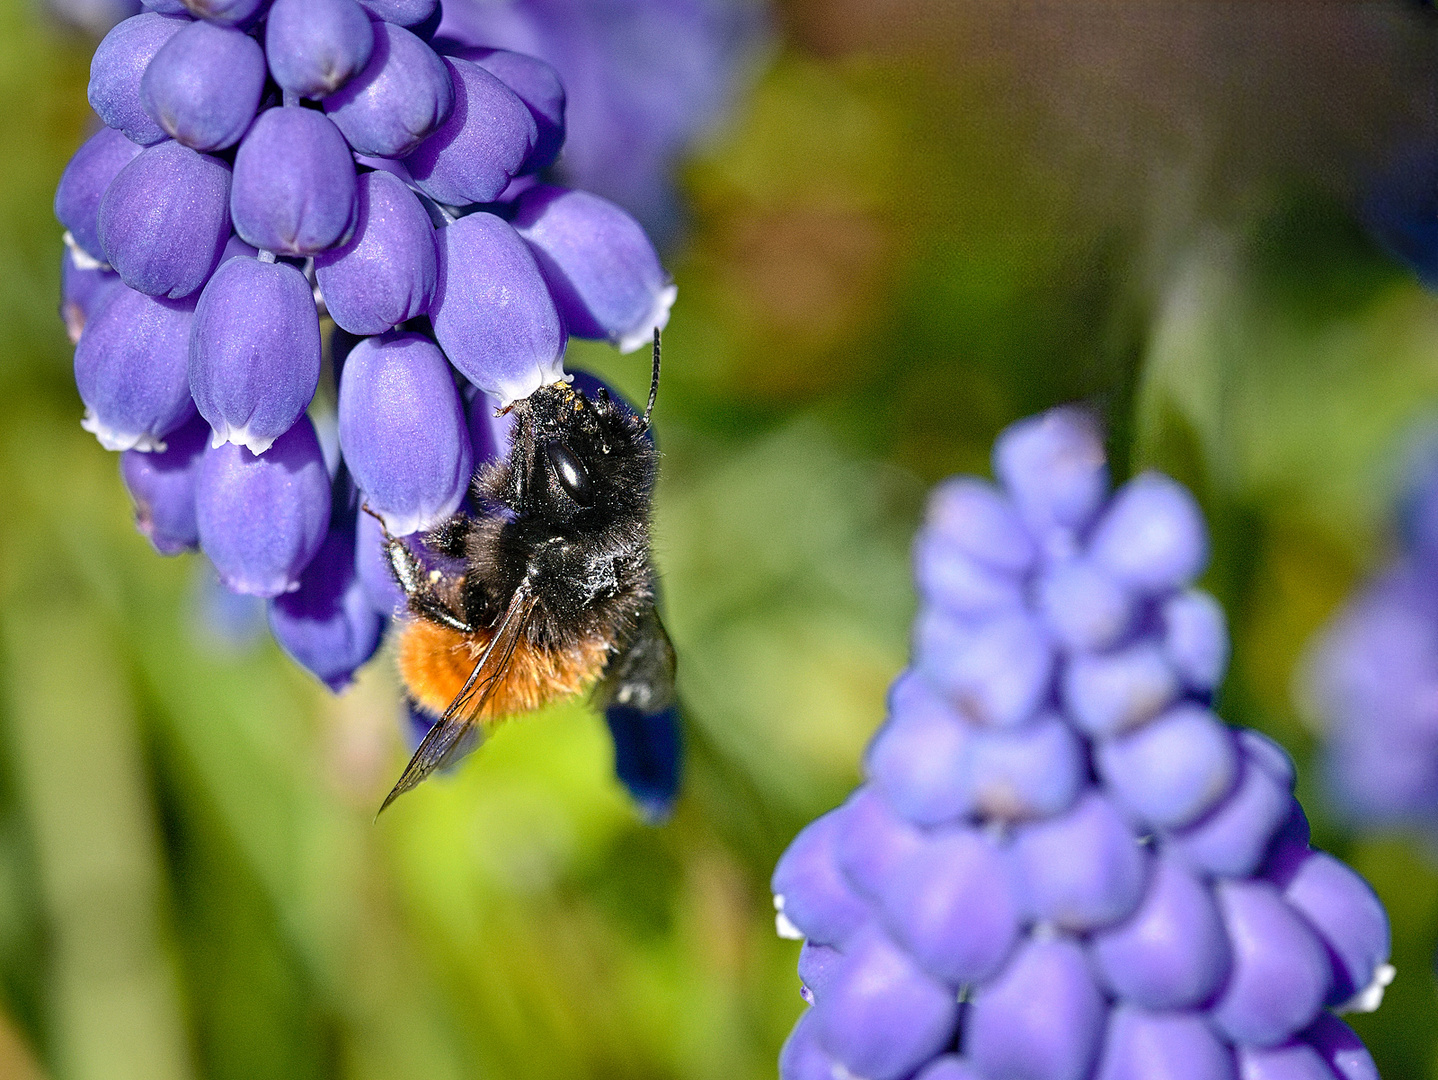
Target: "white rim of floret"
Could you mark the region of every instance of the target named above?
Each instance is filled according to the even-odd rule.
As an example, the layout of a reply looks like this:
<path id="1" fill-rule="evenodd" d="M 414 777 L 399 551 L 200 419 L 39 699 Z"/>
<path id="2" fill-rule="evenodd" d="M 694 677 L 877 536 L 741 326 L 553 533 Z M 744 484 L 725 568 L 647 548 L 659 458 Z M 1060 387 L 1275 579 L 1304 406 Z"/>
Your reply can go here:
<path id="1" fill-rule="evenodd" d="M 63 242 L 68 250 L 72 263 L 76 269 L 84 271 L 93 270 L 112 271 L 112 266 L 106 262 L 96 258 L 80 246 L 70 231 L 66 230 L 63 237 Z"/>
<path id="2" fill-rule="evenodd" d="M 1391 984 L 1396 976 L 1396 969 L 1391 963 L 1383 963 L 1376 968 L 1369 984 L 1347 1001 L 1337 1007 L 1336 1011 L 1350 1013 L 1366 1013 L 1376 1011 L 1382 1003 L 1387 986 Z"/>
<path id="3" fill-rule="evenodd" d="M 668 325 L 671 309 L 677 298 L 677 285 L 671 283 L 658 291 L 650 309 L 634 329 L 617 337 L 614 342 L 621 353 L 629 353 L 651 343 L 656 329 L 661 331 Z"/>
<path id="4" fill-rule="evenodd" d="M 780 894 L 774 894 L 772 899 L 776 910 L 775 921 L 776 933 L 778 937 L 788 940 L 805 940 L 805 934 L 797 927 L 791 921 L 784 912 L 784 896 Z"/>
<path id="5" fill-rule="evenodd" d="M 168 445 L 160 438 L 148 432 L 133 433 L 120 431 L 103 423 L 92 409 L 87 408 L 81 423 L 82 428 L 95 436 L 105 450 L 112 451 L 123 451 L 134 450 L 144 452 L 164 452 Z"/>
<path id="6" fill-rule="evenodd" d="M 401 537 L 431 530 L 454 515 L 462 502 L 466 487 L 462 483 L 458 491 L 444 504 L 435 508 L 418 510 L 407 513 L 398 513 L 384 510 L 367 500 L 367 505 L 380 516 L 387 530 L 394 536 Z"/>
<path id="7" fill-rule="evenodd" d="M 212 431 L 210 443 L 211 448 L 217 449 L 227 443 L 233 443 L 247 449 L 256 456 L 261 455 L 272 447 L 278 436 L 258 436 L 251 433 L 247 427 L 234 427 L 222 420 L 218 426 L 212 424 Z"/>
<path id="8" fill-rule="evenodd" d="M 563 367 L 563 353 L 547 362 L 536 363 L 527 378 L 504 381 L 495 386 L 474 385 L 483 392 L 491 395 L 499 401 L 500 411 L 506 411 L 516 403 L 525 399 L 541 387 L 561 382 L 567 383 L 573 378 L 565 373 Z"/>

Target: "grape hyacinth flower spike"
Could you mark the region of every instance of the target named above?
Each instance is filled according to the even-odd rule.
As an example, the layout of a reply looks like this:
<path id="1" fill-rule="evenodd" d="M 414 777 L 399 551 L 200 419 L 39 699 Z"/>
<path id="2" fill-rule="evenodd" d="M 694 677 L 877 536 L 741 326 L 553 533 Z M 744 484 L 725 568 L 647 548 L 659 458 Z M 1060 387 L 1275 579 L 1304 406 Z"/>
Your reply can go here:
<path id="1" fill-rule="evenodd" d="M 1306 819 L 1293 794 L 1294 769 L 1283 749 L 1255 732 L 1230 728 L 1211 711 L 1229 651 L 1221 608 L 1193 584 L 1207 558 L 1207 538 L 1199 509 L 1186 489 L 1157 473 L 1143 473 L 1110 494 L 1101 438 L 1086 412 L 1064 408 L 1013 424 L 994 448 L 995 483 L 959 477 L 937 487 L 914 549 L 920 602 L 911 666 L 891 688 L 888 718 L 868 747 L 863 787 L 799 833 L 774 870 L 778 933 L 805 940 L 798 964 L 806 1010 L 779 1060 L 783 1080 L 1009 1080 L 1100 1080 L 1305 1078 L 1339 1080 L 1377 1077 L 1371 1057 L 1334 1011 L 1375 1009 L 1391 976 L 1387 914 L 1369 886 L 1345 864 L 1309 847 Z"/>
<path id="2" fill-rule="evenodd" d="M 85 427 L 120 458 L 138 529 L 166 556 L 200 548 L 226 590 L 267 600 L 269 630 L 292 658 L 337 692 L 373 654 L 387 622 L 405 607 L 381 547 L 382 523 L 358 511 L 365 504 L 422 560 L 428 557 L 420 537 L 466 503 L 473 471 L 508 451 L 506 408 L 546 384 L 569 379 L 562 364 L 569 331 L 622 344 L 664 325 L 675 290 L 644 232 L 619 208 L 538 183 L 564 141 L 566 93 L 552 67 L 530 55 L 433 39 L 443 11 L 436 0 L 144 0 L 147 10 L 115 25 L 93 55 L 88 96 L 105 127 L 79 148 L 57 185 L 54 211 L 66 230 L 60 311 L 72 341 Z M 628 717 L 611 716 L 618 773 L 649 817 L 663 817 L 672 798 L 680 754 L 675 717 Z M 523 236 L 513 225 L 525 190 L 543 190 L 551 213 L 532 198 Z M 313 403 L 329 370 L 338 416 Z"/>

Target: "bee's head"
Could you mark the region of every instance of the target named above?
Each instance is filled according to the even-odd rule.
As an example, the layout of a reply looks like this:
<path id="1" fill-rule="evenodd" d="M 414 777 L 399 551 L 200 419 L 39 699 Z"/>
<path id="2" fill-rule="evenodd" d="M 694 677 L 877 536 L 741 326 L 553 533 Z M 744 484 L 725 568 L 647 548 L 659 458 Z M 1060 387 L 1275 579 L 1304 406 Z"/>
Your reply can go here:
<path id="1" fill-rule="evenodd" d="M 516 419 L 504 498 L 519 517 L 538 517 L 554 522 L 594 525 L 647 512 L 657 466 L 657 454 L 640 417 L 610 398 L 602 387 L 592 399 L 570 384 L 556 383 L 542 387 L 513 407 Z"/>

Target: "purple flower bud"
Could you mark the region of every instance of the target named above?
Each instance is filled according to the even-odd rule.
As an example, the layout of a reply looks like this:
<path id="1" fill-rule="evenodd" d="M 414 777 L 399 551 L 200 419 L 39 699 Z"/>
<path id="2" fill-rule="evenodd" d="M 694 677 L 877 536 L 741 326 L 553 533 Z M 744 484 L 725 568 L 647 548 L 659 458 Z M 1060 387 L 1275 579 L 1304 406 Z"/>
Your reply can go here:
<path id="1" fill-rule="evenodd" d="M 808 939 L 842 948 L 847 939 L 868 920 L 868 907 L 853 894 L 838 868 L 835 855 L 836 834 L 843 828 L 842 808 L 816 819 L 802 830 L 778 862 L 771 881 L 781 932 L 787 923 Z"/>
<path id="2" fill-rule="evenodd" d="M 209 435 L 209 426 L 197 415 L 167 436 L 165 450 L 145 452 L 130 449 L 121 455 L 121 475 L 134 504 L 136 527 L 161 555 L 175 555 L 198 546 L 198 534 L 195 516 L 195 485 L 198 466 Z"/>
<path id="3" fill-rule="evenodd" d="M 380 523 L 368 514 L 360 513 L 357 520 L 355 556 L 356 572 L 369 604 L 378 612 L 385 615 L 393 615 L 406 610 L 406 598 L 395 579 L 385 552 L 383 532 Z"/>
<path id="4" fill-rule="evenodd" d="M 1266 1050 L 1242 1045 L 1238 1050 L 1238 1060 L 1241 1077 L 1245 1080 L 1336 1080 L 1335 1075 L 1315 1049 L 1305 1043 L 1292 1041 Z"/>
<path id="5" fill-rule="evenodd" d="M 928 501 L 924 533 L 985 565 L 1017 575 L 1030 569 L 1037 555 L 1033 541 L 1007 498 L 988 484 L 975 478 L 959 477 L 942 482 L 934 491 Z"/>
<path id="6" fill-rule="evenodd" d="M 1317 935 L 1270 883 L 1252 880 L 1219 880 L 1215 890 L 1233 952 L 1233 965 L 1230 977 L 1210 1014 L 1219 1031 L 1232 1041 L 1255 1046 L 1274 1046 L 1309 1024 L 1317 1014 L 1332 984 L 1331 964 Z"/>
<path id="7" fill-rule="evenodd" d="M 355 0 L 274 0 L 265 25 L 265 52 L 271 73 L 282 88 L 302 98 L 319 99 L 332 94 L 365 68 L 373 51 L 375 34 L 369 16 Z"/>
<path id="8" fill-rule="evenodd" d="M 1233 1052 L 1222 1043 L 1199 1015 L 1190 1013 L 1153 1013 L 1124 1003 L 1115 1008 L 1110 1018 L 1103 1052 L 1095 1080 L 1237 1080 Z"/>
<path id="9" fill-rule="evenodd" d="M 1092 737 L 1113 736 L 1143 724 L 1169 705 L 1179 690 L 1176 675 L 1161 648 L 1155 642 L 1142 640 L 1120 651 L 1100 655 L 1082 654 L 1071 659 L 1062 675 L 1063 703 L 1078 726 Z"/>
<path id="10" fill-rule="evenodd" d="M 965 1016 L 962 1043 L 975 1068 L 984 1076 L 1033 1078 L 1037 1080 L 1084 1080 L 1093 1068 L 1103 1033 L 1106 1011 L 1105 1001 L 1095 984 L 1081 946 L 1066 938 L 1034 939 L 1024 944 L 996 980 L 980 989 Z"/>
<path id="11" fill-rule="evenodd" d="M 396 333 L 364 340 L 348 356 L 340 383 L 338 407 L 340 443 L 346 462 L 370 509 L 383 516 L 392 534 L 405 535 L 434 527 L 458 510 L 474 468 L 465 415 L 449 367 L 439 349 L 428 339 L 415 334 Z"/>
<path id="12" fill-rule="evenodd" d="M 258 20 L 269 6 L 270 0 L 183 0 L 184 4 L 195 17 L 226 26 L 248 27 Z"/>
<path id="13" fill-rule="evenodd" d="M 866 771 L 889 804 L 903 817 L 916 825 L 932 825 L 952 821 L 971 812 L 974 802 L 961 785 L 968 746 L 975 732 L 962 718 L 957 716 L 929 689 L 920 675 L 910 672 L 901 677 L 891 693 L 891 718 L 870 745 L 865 762 Z"/>
<path id="14" fill-rule="evenodd" d="M 1113 994 L 1142 1007 L 1155 1010 L 1193 1008 L 1206 1002 L 1223 981 L 1229 969 L 1230 950 L 1218 908 L 1206 883 L 1176 861 L 1163 855 L 1155 861 L 1148 888 L 1137 910 L 1126 921 L 1093 935 L 1090 947 L 1097 975 Z"/>
<path id="15" fill-rule="evenodd" d="M 1258 868 L 1274 837 L 1290 812 L 1290 789 L 1246 752 L 1241 759 L 1239 780 L 1233 792 L 1204 818 L 1168 838 L 1169 849 L 1193 867 L 1209 874 L 1238 877 L 1251 875 Z"/>
<path id="16" fill-rule="evenodd" d="M 439 0 L 360 0 L 361 4 L 375 19 L 405 27 L 410 27 L 430 21 L 438 6 Z"/>
<path id="17" fill-rule="evenodd" d="M 1000 435 L 994 446 L 994 469 L 1029 528 L 1046 541 L 1055 528 L 1066 532 L 1081 530 L 1091 521 L 1107 492 L 1108 476 L 1102 440 L 1092 415 L 1078 408 L 1060 408 L 1012 425 Z"/>
<path id="18" fill-rule="evenodd" d="M 258 457 L 244 447 L 229 443 L 207 449 L 201 459 L 196 488 L 196 516 L 201 547 L 213 563 L 223 583 L 234 592 L 270 598 L 297 589 L 303 572 L 325 539 L 330 515 L 330 481 L 313 425 L 304 416 Z"/>
<path id="19" fill-rule="evenodd" d="M 146 294 L 176 298 L 192 295 L 202 287 L 217 264 L 230 233 L 229 209 L 232 170 L 222 161 L 169 140 L 146 149 L 118 173 L 101 201 L 97 218 L 99 239 L 111 264 L 128 286 Z"/>
<path id="20" fill-rule="evenodd" d="M 959 627 L 935 617 L 935 612 L 921 619 L 916 635 L 916 664 L 955 706 L 978 723 L 998 727 L 1012 727 L 1031 719 L 1048 690 L 1054 663 L 1053 648 L 1045 633 L 1026 613 L 1016 612 L 999 616 L 972 627 Z"/>
<path id="21" fill-rule="evenodd" d="M 813 1013 L 820 1045 L 847 1068 L 850 1074 L 872 1080 L 900 1080 L 949 1043 L 957 1026 L 959 1007 L 953 991 L 926 975 L 898 948 L 881 933 L 870 928 L 853 942 Z"/>
<path id="22" fill-rule="evenodd" d="M 1380 1080 L 1374 1061 L 1362 1042 L 1348 1025 L 1327 1011 L 1320 1013 L 1318 1019 L 1302 1033 L 1302 1039 L 1313 1047 L 1341 1080 Z"/>
<path id="23" fill-rule="evenodd" d="M 254 119 L 266 77 L 265 56 L 257 41 L 239 30 L 206 22 L 194 22 L 170 38 L 156 54 L 144 73 L 140 92 L 146 111 L 173 139 L 198 151 L 214 151 L 236 144 Z"/>
<path id="24" fill-rule="evenodd" d="M 106 125 L 121 132 L 134 143 L 147 146 L 166 139 L 165 131 L 146 113 L 141 96 L 142 77 L 151 60 L 172 36 L 189 24 L 190 19 L 145 11 L 120 23 L 109 32 L 97 48 L 91 62 L 88 98 L 90 105 Z"/>
<path id="25" fill-rule="evenodd" d="M 1223 609 L 1210 594 L 1193 588 L 1169 599 L 1162 607 L 1162 619 L 1164 628 L 1163 645 L 1165 656 L 1187 686 L 1196 691 L 1207 692 L 1215 690 L 1222 680 L 1229 658 L 1229 639 Z"/>
<path id="26" fill-rule="evenodd" d="M 66 325 L 67 333 L 72 344 L 78 343 L 89 320 L 113 287 L 122 286 L 118 274 L 102 268 L 79 268 L 75 262 L 74 253 L 67 247 L 62 256 L 60 314 Z"/>
<path id="27" fill-rule="evenodd" d="M 321 365 L 321 343 L 318 317 L 308 280 L 293 266 L 240 257 L 227 261 L 214 275 L 199 299 L 189 350 L 189 385 L 197 406 L 214 429 L 214 444 L 233 443 L 262 454 L 301 417 L 316 391 Z"/>
<path id="28" fill-rule="evenodd" d="M 1284 890 L 1284 897 L 1318 932 L 1327 947 L 1333 963 L 1334 983 L 1327 1003 L 1339 1007 L 1369 986 L 1380 966 L 1388 961 L 1390 950 L 1389 922 L 1382 904 L 1368 883 L 1348 867 L 1324 852 L 1312 852 L 1296 869 Z"/>
<path id="29" fill-rule="evenodd" d="M 354 334 L 377 335 L 425 312 L 433 296 L 437 277 L 437 253 L 434 232 L 424 207 L 399 179 L 385 172 L 369 172 L 358 177 L 356 226 L 353 237 L 342 247 L 315 256 L 316 277 L 330 315 L 338 325 Z"/>
<path id="30" fill-rule="evenodd" d="M 817 1042 L 817 1027 L 813 1020 L 813 1009 L 802 1015 L 782 1048 L 779 1061 L 780 1080 L 833 1080 L 833 1061 Z"/>
<path id="31" fill-rule="evenodd" d="M 1006 610 L 1020 609 L 1025 601 L 1021 579 L 1006 571 L 992 567 L 967 554 L 942 535 L 926 529 L 914 542 L 915 583 L 924 599 L 946 612 L 964 618 L 987 616 Z"/>
<path id="32" fill-rule="evenodd" d="M 981 1074 L 975 1070 L 969 1062 L 957 1055 L 946 1054 L 932 1060 L 914 1080 L 983 1080 Z"/>
<path id="33" fill-rule="evenodd" d="M 443 58 L 452 80 L 454 106 L 450 116 L 404 159 L 417 187 L 441 204 L 456 205 L 491 202 L 520 171 L 537 141 L 537 126 L 525 104 L 498 78 L 469 61 Z"/>
<path id="34" fill-rule="evenodd" d="M 1119 580 L 1136 589 L 1151 593 L 1186 586 L 1204 568 L 1208 553 L 1207 533 L 1197 503 L 1186 489 L 1169 478 L 1153 472 L 1145 472 L 1120 488 L 1095 530 L 1090 546 L 1091 557 Z"/>
<path id="35" fill-rule="evenodd" d="M 474 63 L 498 78 L 515 93 L 528 109 L 536 123 L 538 134 L 534 147 L 520 169 L 525 173 L 537 172 L 552 164 L 564 142 L 565 132 L 565 92 L 559 76 L 551 66 L 536 57 L 503 49 L 459 47 L 445 50 L 447 54 Z"/>
<path id="36" fill-rule="evenodd" d="M 510 225 L 494 215 L 480 212 L 466 216 L 439 232 L 439 278 L 430 312 L 436 338 L 450 360 L 471 383 L 506 406 L 563 377 L 562 359 L 566 341 L 565 331 L 532 253 Z"/>
<path id="37" fill-rule="evenodd" d="M 975 807 L 988 819 L 1015 821 L 1044 818 L 1063 812 L 1073 804 L 1086 780 L 1087 762 L 1084 748 L 1070 727 L 1060 717 L 1049 715 L 1015 731 L 977 731 L 968 746 L 965 787 Z"/>
<path id="38" fill-rule="evenodd" d="M 448 120 L 456 106 L 450 72 L 441 58 L 426 44 L 410 32 L 386 21 L 373 24 L 373 49 L 365 68 L 324 101 L 324 110 L 356 152 L 386 158 L 401 157 L 409 153 Z"/>
<path id="39" fill-rule="evenodd" d="M 1028 910 L 1037 917 L 1069 930 L 1086 931 L 1110 925 L 1128 917 L 1142 901 L 1150 858 L 1113 806 L 1099 793 L 1090 791 L 1065 815 L 1018 828 L 1015 838 L 1015 853 L 1021 882 L 1026 895 Z"/>
<path id="40" fill-rule="evenodd" d="M 235 160 L 235 174 L 230 206 L 236 231 L 244 240 L 262 250 L 294 255 L 313 254 L 346 242 L 354 227 L 356 179 L 352 156 L 336 126 L 318 111 L 296 106 L 286 106 L 263 111 L 242 141 Z"/>
<path id="41" fill-rule="evenodd" d="M 1296 782 L 1296 771 L 1291 757 L 1281 746 L 1262 733 L 1251 729 L 1238 729 L 1237 736 L 1242 753 L 1257 766 L 1263 769 L 1288 792 L 1292 791 Z"/>
<path id="42" fill-rule="evenodd" d="M 862 896 L 877 899 L 886 881 L 904 859 L 922 846 L 924 835 L 895 814 L 875 788 L 867 786 L 859 789 L 843 807 L 844 824 L 835 841 L 835 858 L 848 883 Z"/>
<path id="43" fill-rule="evenodd" d="M 164 438 L 194 414 L 186 374 L 188 343 L 194 311 L 193 301 L 155 299 L 118 284 L 109 292 L 90 321 L 75 351 L 74 365 L 76 384 L 87 411 L 82 426 L 110 450 L 164 450 Z"/>
<path id="44" fill-rule="evenodd" d="M 1100 776 L 1122 805 L 1147 824 L 1159 828 L 1177 828 L 1197 820 L 1232 789 L 1238 769 L 1233 735 L 1210 711 L 1194 704 L 1180 704 L 1136 731 L 1099 743 L 1095 757 Z"/>
<path id="45" fill-rule="evenodd" d="M 1116 643 L 1129 627 L 1133 618 L 1135 605 L 1133 596 L 1109 575 L 1085 559 L 1060 563 L 1041 579 L 1038 588 L 1039 603 L 1048 622 L 1061 644 L 1072 650 L 1093 651 L 1105 649 Z"/>
<path id="46" fill-rule="evenodd" d="M 1273 839 L 1269 850 L 1259 871 L 1259 876 L 1271 881 L 1281 889 L 1287 885 L 1310 852 L 1310 828 L 1305 814 L 1296 799 L 1290 798 L 1288 816 Z"/>
<path id="47" fill-rule="evenodd" d="M 525 192 L 519 199 L 513 225 L 533 248 L 569 330 L 576 337 L 608 340 L 625 353 L 652 342 L 653 331 L 666 326 L 677 292 L 641 226 L 621 208 L 591 193 L 542 185 Z"/>
<path id="48" fill-rule="evenodd" d="M 897 866 L 885 884 L 882 896 L 882 917 L 886 930 L 930 975 L 956 986 L 983 982 L 997 972 L 1018 939 L 1021 911 L 1007 853 L 973 827 L 936 830 Z"/>
<path id="49" fill-rule="evenodd" d="M 55 216 L 68 231 L 74 242 L 94 260 L 103 263 L 106 259 L 103 247 L 99 240 L 97 218 L 101 200 L 117 174 L 137 156 L 142 148 L 115 130 L 103 127 L 80 147 L 65 168 L 56 190 L 54 202 Z"/>
<path id="50" fill-rule="evenodd" d="M 322 546 L 300 576 L 298 589 L 273 598 L 269 604 L 269 626 L 275 638 L 288 655 L 337 693 L 350 684 L 354 671 L 371 657 L 379 644 L 382 619 L 369 604 L 355 572 L 355 526 L 346 513 L 340 523 L 332 522 Z"/>
<path id="51" fill-rule="evenodd" d="M 831 946 L 806 941 L 801 948 L 798 964 L 798 972 L 806 999 L 810 1004 L 824 993 L 825 988 L 832 982 L 842 960 L 842 954 Z"/>

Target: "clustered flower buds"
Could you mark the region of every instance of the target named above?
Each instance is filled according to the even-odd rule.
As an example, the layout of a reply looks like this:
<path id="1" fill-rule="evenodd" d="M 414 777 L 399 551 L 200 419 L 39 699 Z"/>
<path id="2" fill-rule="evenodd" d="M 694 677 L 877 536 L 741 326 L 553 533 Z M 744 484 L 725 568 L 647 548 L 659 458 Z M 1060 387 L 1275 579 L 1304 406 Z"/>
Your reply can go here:
<path id="1" fill-rule="evenodd" d="M 504 450 L 504 426 L 493 413 L 563 375 L 563 356 L 570 333 L 635 349 L 665 323 L 676 292 L 644 232 L 626 212 L 597 196 L 550 186 L 541 177 L 564 143 L 565 92 L 554 70 L 538 59 L 453 35 L 434 36 L 442 14 L 437 0 L 144 0 L 147 10 L 115 26 L 93 55 L 88 99 L 105 126 L 80 148 L 61 177 L 54 208 L 66 231 L 62 313 L 76 346 L 75 371 L 88 429 L 121 459 L 140 527 L 163 554 L 200 546 L 231 590 L 271 598 L 270 627 L 292 656 L 336 689 L 372 652 L 397 599 L 379 556 L 379 533 L 357 509 L 365 502 L 397 536 L 432 528 L 461 505 L 473 468 Z M 326 332 L 333 321 L 329 366 L 338 382 L 338 454 L 325 446 L 334 425 L 308 415 L 325 372 Z"/>
<path id="2" fill-rule="evenodd" d="M 1185 488 L 1156 473 L 1143 473 L 1110 495 L 1102 442 L 1088 414 L 1063 408 L 1009 427 L 995 445 L 996 485 L 961 477 L 938 487 L 914 550 L 920 601 L 912 664 L 891 689 L 888 720 L 868 746 L 865 783 L 847 802 L 802 830 L 772 876 L 779 932 L 805 941 L 798 962 L 807 1009 L 783 1050 L 784 1080 L 1009 1080 L 1236 1080 L 1377 1080 L 1373 1062 L 1353 1032 L 1329 1010 L 1373 1008 L 1391 975 L 1387 914 L 1368 885 L 1342 862 L 1309 847 L 1307 821 L 1293 794 L 1294 768 L 1282 748 L 1255 732 L 1228 728 L 1211 709 L 1229 653 L 1223 611 L 1192 584 L 1207 559 L 1202 514 Z"/>
<path id="3" fill-rule="evenodd" d="M 1354 820 L 1367 825 L 1408 827 L 1438 837 L 1438 440 L 1431 437 L 1419 446 L 1409 465 L 1406 490 L 1400 504 L 1397 558 L 1359 589 L 1318 638 L 1307 660 L 1307 688 L 1322 728 L 1326 779 L 1336 804 Z"/>

